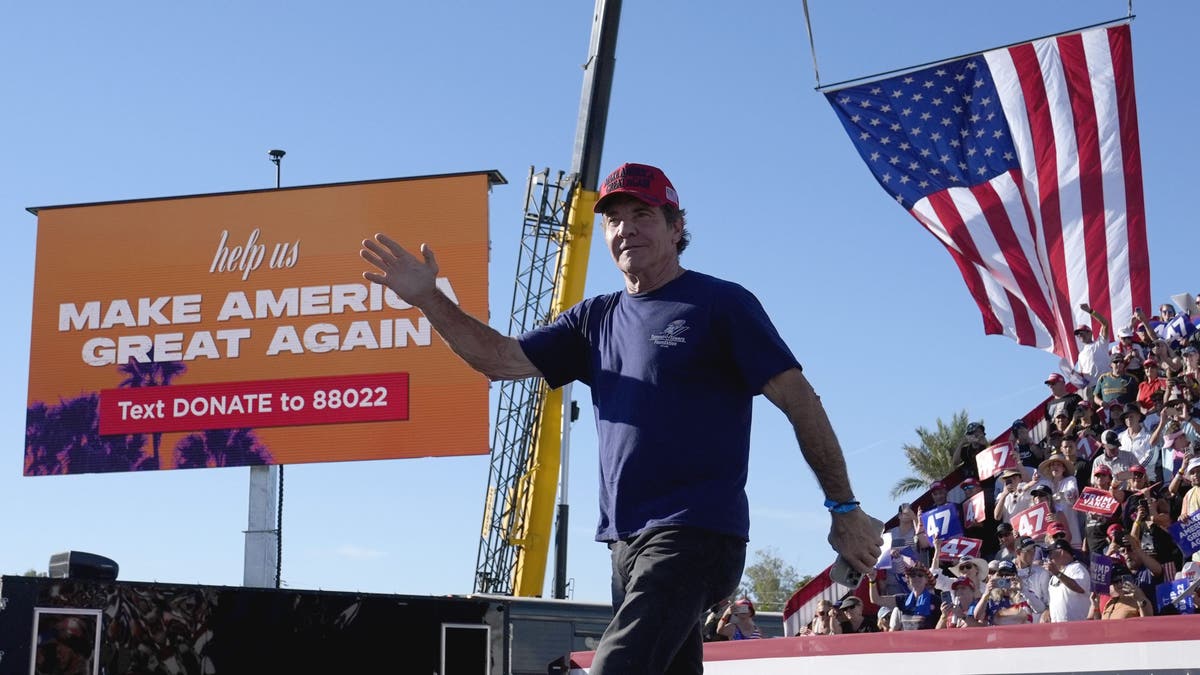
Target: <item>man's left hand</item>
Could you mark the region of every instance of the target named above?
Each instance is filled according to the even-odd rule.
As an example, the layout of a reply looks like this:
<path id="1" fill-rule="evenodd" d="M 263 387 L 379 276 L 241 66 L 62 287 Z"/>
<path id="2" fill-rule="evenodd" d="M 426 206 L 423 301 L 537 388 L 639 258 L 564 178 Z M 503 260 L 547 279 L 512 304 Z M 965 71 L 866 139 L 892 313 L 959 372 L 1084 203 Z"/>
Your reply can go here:
<path id="1" fill-rule="evenodd" d="M 853 568 L 864 574 L 869 575 L 873 573 L 875 564 L 880 556 L 882 541 L 881 533 L 882 525 L 859 508 L 845 513 L 831 513 L 832 520 L 828 542 Z"/>

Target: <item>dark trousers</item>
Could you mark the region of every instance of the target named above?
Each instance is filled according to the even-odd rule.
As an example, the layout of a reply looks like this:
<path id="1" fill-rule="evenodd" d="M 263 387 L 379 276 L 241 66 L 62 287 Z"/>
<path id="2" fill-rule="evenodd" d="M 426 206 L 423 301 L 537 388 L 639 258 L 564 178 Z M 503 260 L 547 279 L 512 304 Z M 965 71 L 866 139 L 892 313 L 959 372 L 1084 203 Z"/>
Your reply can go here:
<path id="1" fill-rule="evenodd" d="M 736 589 L 745 564 L 746 543 L 743 539 L 694 528 L 679 527 L 655 529 L 609 544 L 613 566 L 612 587 L 614 618 L 605 631 L 589 672 L 593 675 L 693 675 L 703 673 L 701 619 L 705 610 L 722 598 L 728 598 Z"/>

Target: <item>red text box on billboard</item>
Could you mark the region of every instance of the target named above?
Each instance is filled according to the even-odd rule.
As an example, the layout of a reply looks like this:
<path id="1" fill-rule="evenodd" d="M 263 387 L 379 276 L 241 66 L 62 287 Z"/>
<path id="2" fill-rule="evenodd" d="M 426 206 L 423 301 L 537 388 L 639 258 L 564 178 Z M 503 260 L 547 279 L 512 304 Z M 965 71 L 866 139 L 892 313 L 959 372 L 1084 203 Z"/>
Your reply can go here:
<path id="1" fill-rule="evenodd" d="M 475 173 L 39 209 L 24 473 L 33 475 L 483 454 L 488 452 L 488 382 L 465 365 L 436 334 L 421 312 L 360 275 L 368 266 L 358 255 L 361 240 L 382 231 L 413 251 L 426 242 L 438 255 L 438 288 L 471 315 L 487 318 L 488 190 L 499 174 Z"/>

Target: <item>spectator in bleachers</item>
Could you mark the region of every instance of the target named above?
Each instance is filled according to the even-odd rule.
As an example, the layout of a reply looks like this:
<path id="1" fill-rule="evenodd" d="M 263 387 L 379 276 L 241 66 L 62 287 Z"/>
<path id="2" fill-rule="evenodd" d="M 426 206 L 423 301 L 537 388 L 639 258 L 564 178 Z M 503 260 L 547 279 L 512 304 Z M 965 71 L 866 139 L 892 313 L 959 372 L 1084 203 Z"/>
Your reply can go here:
<path id="1" fill-rule="evenodd" d="M 1118 564 L 1113 566 L 1109 593 L 1110 597 L 1102 612 L 1101 618 L 1106 620 L 1153 616 L 1153 608 L 1147 596 L 1135 581 L 1132 572 L 1123 565 Z"/>
<path id="2" fill-rule="evenodd" d="M 835 616 L 837 620 L 833 624 L 834 634 L 867 633 L 880 632 L 877 617 L 864 615 L 864 606 L 861 598 L 850 596 L 843 599 L 839 604 Z"/>
<path id="3" fill-rule="evenodd" d="M 1144 467 L 1147 473 L 1152 476 L 1160 477 L 1158 458 L 1159 453 L 1151 442 L 1151 432 L 1142 425 L 1143 415 L 1136 405 L 1129 405 L 1122 416 L 1126 425 L 1126 429 L 1118 434 L 1121 450 L 1131 453 L 1137 463 Z"/>
<path id="4" fill-rule="evenodd" d="M 818 601 L 816 612 L 811 622 L 809 623 L 806 635 L 830 635 L 834 634 L 834 626 L 837 622 L 836 613 L 836 607 L 832 601 L 826 599 L 822 599 Z"/>
<path id="5" fill-rule="evenodd" d="M 1130 493 L 1123 506 L 1128 521 L 1129 535 L 1131 546 L 1168 569 L 1175 570 L 1182 566 L 1182 555 L 1168 530 L 1173 523 L 1168 502 L 1164 497 L 1167 492 L 1159 485 L 1146 485 L 1146 477 L 1135 472 L 1127 487 Z M 1162 576 L 1161 571 L 1155 571 L 1155 575 Z"/>
<path id="6" fill-rule="evenodd" d="M 1013 527 L 1009 522 L 1001 522 L 996 527 L 995 533 L 998 543 L 998 550 L 992 559 L 996 561 L 1015 561 L 1019 552 L 1018 543 Z"/>
<path id="7" fill-rule="evenodd" d="M 1029 491 L 1032 498 L 1031 506 L 1036 506 L 1041 503 L 1046 505 L 1050 513 L 1046 530 L 1046 543 L 1051 543 L 1054 539 L 1056 534 L 1060 534 L 1076 547 L 1081 540 L 1079 528 L 1072 529 L 1068 514 L 1057 507 L 1052 490 L 1045 482 L 1039 482 Z"/>
<path id="8" fill-rule="evenodd" d="M 1157 363 L 1163 377 L 1169 379 L 1177 377 L 1183 371 L 1183 359 L 1180 353 L 1173 348 L 1164 340 L 1158 340 L 1155 343 L 1150 355 Z"/>
<path id="9" fill-rule="evenodd" d="M 1159 423 L 1151 435 L 1151 442 L 1158 450 L 1161 475 L 1155 477 L 1169 484 L 1184 464 L 1186 451 L 1191 447 L 1192 439 L 1188 432 L 1190 430 L 1195 433 L 1193 422 L 1187 417 L 1181 406 L 1174 403 L 1165 407 Z"/>
<path id="10" fill-rule="evenodd" d="M 1103 451 L 1093 462 L 1093 468 L 1092 472 L 1094 481 L 1096 469 L 1100 466 L 1106 466 L 1112 473 L 1115 480 L 1124 480 L 1128 471 L 1137 461 L 1133 454 L 1122 449 L 1120 439 L 1116 432 L 1110 429 L 1104 432 L 1101 437 L 1101 446 Z"/>
<path id="11" fill-rule="evenodd" d="M 1017 542 L 1018 554 L 1014 562 L 1017 569 L 1017 575 L 1020 580 L 1022 590 L 1034 614 L 1034 622 L 1040 622 L 1047 620 L 1045 613 L 1048 607 L 1049 587 L 1050 576 L 1038 558 L 1041 550 L 1035 540 L 1030 537 L 1021 537 Z"/>
<path id="12" fill-rule="evenodd" d="M 1021 465 L 1028 468 L 1030 473 L 1035 470 L 1045 456 L 1041 446 L 1033 442 L 1027 425 L 1023 419 L 1018 419 L 1013 422 L 1010 428 L 1010 443 L 1017 453 Z"/>
<path id="13" fill-rule="evenodd" d="M 1116 332 L 1117 341 L 1110 350 L 1125 356 L 1128 361 L 1127 367 L 1132 371 L 1140 371 L 1142 363 L 1145 357 L 1145 350 L 1142 344 L 1138 339 L 1138 331 L 1136 327 L 1143 325 L 1136 312 L 1129 326 L 1120 328 Z M 1152 343 L 1153 335 L 1148 339 Z"/>
<path id="14" fill-rule="evenodd" d="M 929 495 L 934 509 L 947 504 L 948 491 L 944 482 L 940 480 L 934 480 L 929 487 Z M 917 516 L 919 521 L 921 519 L 922 509 L 918 508 Z"/>
<path id="15" fill-rule="evenodd" d="M 1154 595 L 1156 584 L 1169 580 L 1165 578 L 1166 568 L 1152 556 L 1148 554 L 1122 529 L 1114 533 L 1113 548 L 1109 555 L 1129 569 L 1128 573 L 1134 577 L 1134 582 L 1147 594 Z"/>
<path id="16" fill-rule="evenodd" d="M 973 627 L 981 625 L 974 615 L 977 600 L 973 580 L 964 577 L 955 580 L 952 584 L 949 592 L 951 602 L 946 602 L 945 596 L 941 605 L 941 616 L 935 628 L 956 628 Z"/>
<path id="17" fill-rule="evenodd" d="M 1077 327 L 1074 332 L 1075 336 L 1081 343 L 1079 354 L 1075 366 L 1075 371 L 1084 377 L 1086 383 L 1084 391 L 1086 398 L 1091 399 L 1091 393 L 1099 377 L 1110 370 L 1110 358 L 1108 348 L 1108 339 L 1111 333 L 1111 327 L 1107 319 L 1095 311 L 1085 302 L 1079 306 L 1100 324 L 1100 331 L 1094 336 L 1091 326 L 1086 323 Z"/>
<path id="18" fill-rule="evenodd" d="M 931 545 L 930 541 L 923 531 L 923 527 L 917 514 L 909 503 L 902 503 L 898 509 L 898 525 L 890 530 L 891 548 L 895 550 L 909 547 L 919 556 L 923 551 L 927 552 Z"/>
<path id="19" fill-rule="evenodd" d="M 1046 562 L 1046 570 L 1051 576 L 1049 583 L 1048 609 L 1051 622 L 1060 622 L 1084 620 L 1088 617 L 1091 606 L 1090 595 L 1090 574 L 1087 568 L 1076 559 L 1076 552 L 1069 542 L 1058 540 L 1050 546 L 1049 558 Z"/>
<path id="20" fill-rule="evenodd" d="M 1111 516 L 1089 512 L 1084 515 L 1083 536 L 1083 551 L 1102 553 L 1107 549 L 1111 535 L 1110 528 L 1114 525 L 1121 527 L 1115 514 Z M 1101 465 L 1096 468 L 1096 473 L 1093 479 L 1093 487 L 1112 493 L 1112 471 L 1106 466 Z"/>
<path id="21" fill-rule="evenodd" d="M 997 573 L 989 578 L 985 586 L 983 596 L 976 605 L 975 618 L 983 625 L 1015 625 L 1033 622 L 1033 609 L 1023 593 L 1015 565 L 1007 560 L 999 563 Z"/>
<path id="22" fill-rule="evenodd" d="M 1039 465 L 1039 474 L 1044 482 L 1050 489 L 1056 512 L 1062 515 L 1064 523 L 1069 529 L 1071 542 L 1077 546 L 1082 544 L 1081 525 L 1073 508 L 1080 491 L 1074 475 L 1074 462 L 1062 453 L 1054 453 Z M 1073 452 L 1073 444 L 1068 438 L 1063 444 L 1069 452 Z"/>
<path id="23" fill-rule="evenodd" d="M 1200 350 L 1194 345 L 1189 344 L 1181 349 L 1181 354 L 1183 361 L 1183 366 L 1181 376 L 1189 385 L 1194 388 L 1200 385 Z"/>
<path id="24" fill-rule="evenodd" d="M 961 465 L 964 477 L 978 478 L 978 473 L 974 458 L 979 452 L 988 447 L 988 441 L 985 428 L 982 422 L 971 422 L 967 425 L 965 438 L 956 448 L 952 458 L 952 465 L 956 468 Z"/>
<path id="25" fill-rule="evenodd" d="M 982 593 L 988 576 L 988 560 L 971 556 L 962 556 L 948 569 L 954 576 L 960 578 L 969 578 L 972 582 L 972 588 L 977 595 Z"/>
<path id="26" fill-rule="evenodd" d="M 761 632 L 754 619 L 756 613 L 753 603 L 747 598 L 741 598 L 727 608 L 717 629 L 718 634 L 730 640 L 758 639 L 762 637 Z"/>
<path id="27" fill-rule="evenodd" d="M 879 607 L 877 624 L 880 632 L 887 632 L 891 630 L 890 625 L 890 615 L 894 610 L 885 606 L 886 607 Z"/>
<path id="28" fill-rule="evenodd" d="M 1022 482 L 1024 477 L 1019 469 L 1006 469 L 999 474 L 998 479 L 1003 485 L 1003 490 L 995 505 L 993 512 L 994 519 L 1001 522 L 1010 522 L 1013 516 L 1029 507 L 1031 499 L 1028 492 L 1036 483 L 1035 481 L 1029 482 Z"/>
<path id="29" fill-rule="evenodd" d="M 1168 382 L 1163 372 L 1163 364 L 1155 358 L 1148 358 L 1144 363 L 1144 380 L 1139 383 L 1136 401 L 1143 409 L 1154 408 L 1155 404 L 1154 396 L 1158 394 L 1160 404 L 1163 397 L 1168 388 Z"/>
<path id="30" fill-rule="evenodd" d="M 1182 495 L 1179 519 L 1195 517 L 1200 513 L 1200 456 L 1195 456 L 1194 452 L 1190 456 L 1184 470 L 1172 483 L 1170 487 L 1171 494 Z M 1193 555 L 1191 560 L 1197 560 L 1200 555 Z M 1183 492 L 1187 485 L 1191 486 Z"/>
<path id="31" fill-rule="evenodd" d="M 1111 358 L 1110 371 L 1100 376 L 1097 381 L 1093 396 L 1093 402 L 1099 405 L 1105 405 L 1115 401 L 1125 404 L 1132 403 L 1136 397 L 1138 380 L 1127 372 L 1128 363 L 1126 354 L 1117 349 Z"/>
<path id="32" fill-rule="evenodd" d="M 1049 375 L 1043 382 L 1050 387 L 1051 397 L 1046 406 L 1045 418 L 1049 421 L 1062 414 L 1067 420 L 1073 416 L 1077 405 L 1082 399 L 1077 393 L 1067 391 L 1065 377 L 1061 374 L 1056 372 Z"/>
<path id="33" fill-rule="evenodd" d="M 929 586 L 930 576 L 929 569 L 920 563 L 915 563 L 905 573 L 905 579 L 910 589 L 908 593 L 880 596 L 877 583 L 869 585 L 871 603 L 893 608 L 900 613 L 898 619 L 892 619 L 891 624 L 906 629 L 931 629 L 935 627 L 940 617 L 940 601 Z"/>
<path id="34" fill-rule="evenodd" d="M 1092 402 L 1084 400 L 1078 404 L 1074 416 L 1065 430 L 1065 435 L 1078 439 L 1081 431 L 1091 431 L 1097 436 L 1105 430 L 1105 425 L 1100 419 Z"/>

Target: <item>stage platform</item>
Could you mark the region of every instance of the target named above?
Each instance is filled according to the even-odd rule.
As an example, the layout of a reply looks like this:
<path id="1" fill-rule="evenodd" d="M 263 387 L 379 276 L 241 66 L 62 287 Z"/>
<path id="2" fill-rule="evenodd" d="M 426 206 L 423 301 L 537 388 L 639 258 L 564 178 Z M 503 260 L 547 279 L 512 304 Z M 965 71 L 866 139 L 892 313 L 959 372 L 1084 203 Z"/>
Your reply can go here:
<path id="1" fill-rule="evenodd" d="M 1107 621 L 1088 621 L 1071 623 L 787 638 L 711 643 L 705 645 L 705 675 L 775 675 L 828 672 L 888 675 L 944 673 L 964 674 L 1005 673 L 1132 673 L 1161 675 L 1200 674 L 1200 614 Z M 592 661 L 593 652 L 572 653 L 571 675 L 585 675 Z"/>

